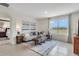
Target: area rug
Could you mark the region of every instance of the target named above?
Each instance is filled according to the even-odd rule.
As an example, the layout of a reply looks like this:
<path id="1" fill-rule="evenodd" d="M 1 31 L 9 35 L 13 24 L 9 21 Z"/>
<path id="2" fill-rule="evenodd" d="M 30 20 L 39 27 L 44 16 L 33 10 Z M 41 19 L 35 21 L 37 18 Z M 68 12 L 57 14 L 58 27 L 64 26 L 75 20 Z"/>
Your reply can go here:
<path id="1" fill-rule="evenodd" d="M 48 55 L 49 52 L 56 46 L 57 42 L 58 41 L 50 40 L 52 41 L 47 41 L 44 43 L 41 44 L 43 45 L 38 45 L 31 48 L 31 50 L 43 56 Z"/>

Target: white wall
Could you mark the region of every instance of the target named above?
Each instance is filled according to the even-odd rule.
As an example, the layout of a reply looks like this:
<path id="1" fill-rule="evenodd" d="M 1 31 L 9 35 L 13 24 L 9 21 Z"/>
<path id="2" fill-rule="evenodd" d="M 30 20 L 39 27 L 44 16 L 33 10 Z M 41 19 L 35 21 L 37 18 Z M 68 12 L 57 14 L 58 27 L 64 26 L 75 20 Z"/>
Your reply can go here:
<path id="1" fill-rule="evenodd" d="M 79 16 L 79 12 L 75 12 L 77 13 L 72 13 L 71 16 L 71 35 L 72 41 L 75 33 L 78 34 L 78 24 Z"/>
<path id="2" fill-rule="evenodd" d="M 48 31 L 48 19 L 47 18 L 43 18 L 41 19 L 37 19 L 38 31 Z"/>

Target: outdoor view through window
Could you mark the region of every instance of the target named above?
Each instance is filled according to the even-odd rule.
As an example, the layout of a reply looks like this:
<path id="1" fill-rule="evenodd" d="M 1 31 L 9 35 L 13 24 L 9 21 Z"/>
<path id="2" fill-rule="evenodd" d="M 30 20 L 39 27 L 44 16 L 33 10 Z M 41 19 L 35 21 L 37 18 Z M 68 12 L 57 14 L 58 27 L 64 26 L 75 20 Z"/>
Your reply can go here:
<path id="1" fill-rule="evenodd" d="M 63 35 L 68 35 L 68 20 L 64 19 L 58 20 L 55 19 L 55 20 L 50 21 L 50 29 L 52 34 Z"/>

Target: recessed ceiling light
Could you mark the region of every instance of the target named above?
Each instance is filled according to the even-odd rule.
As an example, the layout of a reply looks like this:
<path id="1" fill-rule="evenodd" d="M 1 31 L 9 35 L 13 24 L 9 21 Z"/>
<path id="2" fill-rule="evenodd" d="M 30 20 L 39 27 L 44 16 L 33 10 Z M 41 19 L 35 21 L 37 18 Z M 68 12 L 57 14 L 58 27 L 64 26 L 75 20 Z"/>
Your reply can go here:
<path id="1" fill-rule="evenodd" d="M 49 12 L 45 11 L 44 13 L 47 14 Z"/>

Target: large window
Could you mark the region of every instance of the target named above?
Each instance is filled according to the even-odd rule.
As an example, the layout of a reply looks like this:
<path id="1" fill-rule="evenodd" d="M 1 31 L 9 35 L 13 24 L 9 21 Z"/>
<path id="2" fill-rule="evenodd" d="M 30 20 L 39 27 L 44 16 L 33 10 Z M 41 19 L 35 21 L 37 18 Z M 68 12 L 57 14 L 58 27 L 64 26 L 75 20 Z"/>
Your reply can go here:
<path id="1" fill-rule="evenodd" d="M 52 34 L 57 34 L 58 30 L 57 31 L 58 25 L 58 21 L 56 20 L 54 20 L 50 22 L 50 29 Z"/>
<path id="2" fill-rule="evenodd" d="M 58 30 L 59 34 L 67 35 L 68 33 L 68 20 L 64 19 L 65 20 L 59 20 L 58 24 L 59 22 L 59 27 L 58 25 L 59 29 Z"/>
<path id="3" fill-rule="evenodd" d="M 62 18 L 60 19 L 54 19 L 50 21 L 50 30 L 52 34 L 63 35 L 68 35 L 68 19 Z"/>

